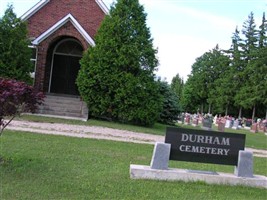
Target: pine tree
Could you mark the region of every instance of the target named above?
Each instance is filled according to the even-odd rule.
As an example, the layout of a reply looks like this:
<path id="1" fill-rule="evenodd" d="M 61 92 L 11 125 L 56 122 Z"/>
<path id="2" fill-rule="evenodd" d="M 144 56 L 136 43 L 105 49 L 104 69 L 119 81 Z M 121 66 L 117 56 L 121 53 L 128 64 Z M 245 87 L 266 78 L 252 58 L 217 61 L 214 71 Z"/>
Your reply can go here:
<path id="1" fill-rule="evenodd" d="M 161 81 L 159 82 L 160 86 L 160 92 L 163 96 L 164 99 L 163 104 L 163 109 L 161 113 L 160 112 L 159 122 L 166 124 L 174 125 L 177 120 L 178 116 L 180 112 L 179 100 L 177 94 L 173 91 L 168 83 L 163 81 Z"/>
<path id="2" fill-rule="evenodd" d="M 0 77 L 5 77 L 27 82 L 27 83 L 31 83 L 30 72 L 34 71 L 33 70 L 33 65 L 30 60 L 31 56 L 31 50 L 27 47 L 30 43 L 27 37 L 27 29 L 26 24 L 19 19 L 13 11 L 12 5 L 7 8 L 4 15 L 0 20 Z"/>
<path id="3" fill-rule="evenodd" d="M 88 105 L 91 116 L 145 125 L 151 125 L 158 120 L 159 114 L 162 109 L 162 97 L 159 92 L 159 84 L 156 83 L 154 72 L 158 65 L 158 61 L 156 57 L 157 50 L 153 48 L 153 41 L 149 29 L 146 25 L 146 15 L 144 11 L 144 7 L 139 4 L 138 0 L 119 0 L 111 7 L 109 15 L 106 16 L 101 25 L 95 38 L 96 46 L 88 49 L 81 61 L 81 69 L 78 76 L 77 82 L 80 93 Z"/>
<path id="4" fill-rule="evenodd" d="M 239 109 L 239 118 L 241 118 L 242 114 L 242 106 L 240 103 L 239 99 L 235 96 L 242 86 L 245 80 L 243 74 L 244 74 L 244 70 L 246 66 L 246 62 L 242 59 L 243 52 L 242 51 L 242 40 L 240 36 L 240 33 L 237 26 L 234 33 L 233 32 L 232 40 L 232 44 L 229 50 L 226 51 L 226 52 L 230 58 L 230 70 L 228 76 L 228 80 L 230 84 L 231 82 L 231 87 L 228 88 L 231 88 L 234 92 L 232 98 L 233 96 L 232 102 L 233 100 L 235 107 L 236 105 Z"/>
<path id="5" fill-rule="evenodd" d="M 258 38 L 258 34 L 256 28 L 255 19 L 254 21 L 254 16 L 253 12 L 251 12 L 248 17 L 248 18 L 243 24 L 242 35 L 243 33 L 244 37 L 242 47 L 244 53 L 243 55 L 243 59 L 244 59 L 248 62 L 253 59 L 254 59 L 255 55 L 255 51 L 257 46 Z"/>
<path id="6" fill-rule="evenodd" d="M 243 28 L 242 32 L 244 36 L 244 37 L 242 45 L 242 55 L 241 59 L 243 59 L 244 63 L 244 68 L 239 74 L 239 75 L 242 79 L 242 84 L 235 97 L 235 101 L 240 103 L 239 104 L 244 108 L 253 108 L 254 112 L 255 110 L 255 104 L 254 97 L 252 97 L 253 85 L 254 84 L 250 82 L 252 74 L 248 67 L 252 61 L 254 62 L 257 58 L 257 54 L 258 38 L 258 34 L 256 28 L 256 24 L 255 24 L 253 12 L 252 11 L 245 22 L 244 21 Z M 251 117 L 254 117 L 254 113 L 253 116 Z"/>
<path id="7" fill-rule="evenodd" d="M 259 48 L 262 48 L 266 46 L 266 41 L 267 37 L 266 39 L 267 22 L 265 18 L 265 13 L 263 13 L 262 19 L 262 23 L 259 28 L 259 37 L 258 35 L 259 39 Z"/>
<path id="8" fill-rule="evenodd" d="M 253 106 L 252 118 L 254 118 L 256 113 L 256 107 L 260 106 L 265 104 L 265 108 L 267 108 L 266 104 L 267 102 L 267 89 L 266 91 L 267 85 L 267 59 L 266 34 L 266 30 L 267 26 L 266 25 L 265 15 L 263 12 L 262 23 L 259 27 L 258 36 L 258 45 L 256 49 L 256 52 L 255 59 L 251 60 L 248 64 L 246 68 L 245 73 L 248 74 L 249 79 L 248 77 L 246 88 L 243 88 L 243 89 L 247 95 L 245 101 L 243 102 L 245 106 L 249 108 Z"/>
<path id="9" fill-rule="evenodd" d="M 183 86 L 184 88 L 184 82 L 183 80 L 179 75 L 178 73 L 175 77 L 173 77 L 171 84 L 171 90 L 175 92 L 179 99 L 181 100 L 182 96 Z"/>
<path id="10" fill-rule="evenodd" d="M 225 108 L 225 113 L 227 116 L 228 108 L 229 104 L 232 99 L 232 93 L 233 91 L 231 87 L 229 87 L 230 83 L 229 81 L 230 69 L 230 59 L 225 54 L 219 47 L 218 44 L 213 50 L 209 52 L 210 56 L 208 64 L 208 68 L 210 69 L 210 72 L 209 72 L 211 80 L 210 79 L 210 84 L 208 92 L 208 98 L 207 100 L 211 106 L 212 103 L 214 108 L 213 110 L 219 112 L 224 108 Z M 208 112 L 211 113 L 211 107 Z"/>

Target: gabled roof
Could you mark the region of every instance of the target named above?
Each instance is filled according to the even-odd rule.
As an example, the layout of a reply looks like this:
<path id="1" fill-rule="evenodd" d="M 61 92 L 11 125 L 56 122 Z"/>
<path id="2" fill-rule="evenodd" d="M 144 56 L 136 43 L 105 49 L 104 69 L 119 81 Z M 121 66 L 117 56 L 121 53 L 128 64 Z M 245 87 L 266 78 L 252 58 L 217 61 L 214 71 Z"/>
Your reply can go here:
<path id="1" fill-rule="evenodd" d="M 22 21 L 23 20 L 26 20 L 36 13 L 38 11 L 44 6 L 51 1 L 49 0 L 40 0 L 40 1 L 25 13 L 21 16 Z M 95 0 L 96 2 L 105 14 L 108 14 L 109 13 L 109 9 L 108 8 L 102 0 Z"/>
<path id="2" fill-rule="evenodd" d="M 33 15 L 44 6 L 51 1 L 49 0 L 41 0 L 36 4 L 34 6 L 21 16 L 21 18 L 23 21 L 28 19 L 29 18 Z"/>
<path id="3" fill-rule="evenodd" d="M 39 36 L 33 41 L 32 42 L 33 45 L 37 45 L 39 44 L 43 41 L 60 28 L 65 24 L 68 22 L 71 22 L 73 25 L 84 38 L 91 46 L 95 46 L 95 44 L 94 40 L 90 36 L 83 28 L 74 17 L 70 14 L 67 15 L 51 27 Z"/>

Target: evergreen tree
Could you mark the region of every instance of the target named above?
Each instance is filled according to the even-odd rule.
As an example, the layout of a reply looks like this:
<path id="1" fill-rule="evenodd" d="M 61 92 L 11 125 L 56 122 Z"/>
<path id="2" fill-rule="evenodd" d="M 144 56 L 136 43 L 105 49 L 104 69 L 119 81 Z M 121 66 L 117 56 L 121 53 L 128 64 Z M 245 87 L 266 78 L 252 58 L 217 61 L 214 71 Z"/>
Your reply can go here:
<path id="1" fill-rule="evenodd" d="M 208 60 L 208 54 L 207 52 L 202 55 L 203 56 L 198 57 L 193 65 L 192 64 L 192 69 L 191 73 L 192 77 L 190 81 L 190 90 L 186 91 L 188 92 L 190 91 L 195 92 L 196 96 L 197 96 L 198 104 L 200 107 L 201 114 L 202 113 L 204 113 L 204 106 L 207 102 L 208 95 L 207 90 L 208 92 L 208 86 L 210 82 L 209 80 L 208 71 L 207 67 L 205 62 Z M 189 95 L 187 96 L 192 96 L 190 95 Z"/>
<path id="2" fill-rule="evenodd" d="M 266 25 L 265 15 L 263 12 L 262 23 L 259 28 L 258 39 L 258 45 L 256 49 L 256 52 L 255 59 L 251 60 L 248 64 L 245 70 L 245 72 L 247 75 L 248 79 L 246 82 L 246 87 L 242 87 L 243 93 L 244 93 L 246 94 L 246 98 L 243 102 L 244 107 L 249 108 L 253 107 L 252 116 L 252 118 L 254 118 L 256 113 L 256 107 L 260 106 L 261 105 L 265 105 L 265 108 L 267 108 L 266 102 L 267 96 L 267 58 L 266 35 L 266 30 L 267 26 Z"/>
<path id="3" fill-rule="evenodd" d="M 230 69 L 228 79 L 229 83 L 231 83 L 231 87 L 229 87 L 233 92 L 233 96 L 232 102 L 233 100 L 235 107 L 236 105 L 239 109 L 239 113 L 238 115 L 240 119 L 242 115 L 242 106 L 239 101 L 237 97 L 235 97 L 235 96 L 242 86 L 245 80 L 243 74 L 244 74 L 244 70 L 246 66 L 246 62 L 242 59 L 243 52 L 242 51 L 242 40 L 240 36 L 240 33 L 237 26 L 234 33 L 233 32 L 232 40 L 232 44 L 229 50 L 227 51 L 226 52 L 230 58 Z"/>
<path id="4" fill-rule="evenodd" d="M 242 32 L 244 36 L 242 47 L 243 51 L 243 59 L 245 63 L 244 64 L 244 69 L 241 73 L 242 79 L 242 85 L 238 91 L 235 97 L 235 100 L 239 102 L 239 104 L 243 106 L 242 107 L 247 109 L 249 108 L 253 108 L 253 112 L 252 117 L 253 119 L 255 114 L 256 102 L 259 100 L 252 94 L 254 93 L 255 85 L 257 80 L 253 78 L 257 74 L 257 70 L 253 67 L 255 63 L 258 58 L 258 47 L 259 41 L 258 36 L 258 32 L 256 29 L 256 25 L 254 19 L 253 13 L 252 11 L 248 17 L 248 18 L 249 19 L 244 22 Z"/>
<path id="5" fill-rule="evenodd" d="M 232 99 L 233 90 L 230 86 L 231 82 L 229 82 L 230 70 L 230 59 L 225 54 L 219 47 L 218 44 L 213 50 L 209 52 L 210 57 L 209 58 L 209 63 L 208 61 L 207 66 L 209 69 L 210 79 L 210 84 L 208 92 L 208 98 L 207 100 L 211 106 L 211 104 L 212 104 L 214 108 L 212 109 L 217 112 L 221 112 L 224 108 L 226 116 L 228 113 L 228 107 Z M 211 107 L 208 112 L 211 113 Z"/>
<path id="6" fill-rule="evenodd" d="M 161 113 L 160 114 L 159 122 L 166 124 L 174 125 L 177 120 L 178 116 L 180 112 L 179 101 L 177 94 L 171 89 L 170 84 L 169 86 L 167 82 L 159 82 L 160 86 L 160 93 L 162 94 L 164 99 L 163 104 L 163 109 Z"/>
<path id="7" fill-rule="evenodd" d="M 185 112 L 198 112 L 201 105 L 201 100 L 198 94 L 197 95 L 198 87 L 196 83 L 195 85 L 196 80 L 194 80 L 195 78 L 196 77 L 191 74 L 190 74 L 183 88 L 181 103 L 181 105 L 182 107 Z M 201 109 L 201 112 L 203 112 L 203 109 Z"/>
<path id="8" fill-rule="evenodd" d="M 159 85 L 155 80 L 154 70 L 156 70 L 158 63 L 156 56 L 157 50 L 153 48 L 153 41 L 149 29 L 146 25 L 146 15 L 144 11 L 144 7 L 139 4 L 138 0 L 119 0 L 111 7 L 109 15 L 106 16 L 101 25 L 95 38 L 96 46 L 88 49 L 81 61 L 81 69 L 78 76 L 77 83 L 81 95 L 88 105 L 91 116 L 145 125 L 151 125 L 158 120 L 159 114 L 162 109 L 162 97 L 159 91 Z"/>
<path id="9" fill-rule="evenodd" d="M 258 34 L 256 28 L 255 19 L 254 21 L 254 16 L 253 12 L 251 12 L 248 17 L 248 18 L 243 24 L 242 34 L 243 34 L 245 38 L 244 37 L 242 46 L 243 52 L 243 59 L 247 61 L 248 62 L 253 59 L 255 58 L 255 53 L 257 46 L 258 38 Z"/>
<path id="10" fill-rule="evenodd" d="M 176 94 L 181 101 L 182 98 L 182 93 L 184 85 L 184 81 L 183 80 L 179 75 L 178 73 L 175 77 L 173 77 L 171 84 L 171 90 L 176 93 Z"/>
<path id="11" fill-rule="evenodd" d="M 262 77 L 259 77 L 260 81 L 258 81 L 258 85 L 259 83 L 263 86 L 259 86 L 255 89 L 259 90 L 261 98 L 261 103 L 265 109 L 266 111 L 265 119 L 266 118 L 267 120 L 267 89 L 266 91 L 267 85 L 267 42 L 267 35 L 266 37 L 267 29 L 267 21 L 265 18 L 265 13 L 263 13 L 262 22 L 262 23 L 259 28 L 260 29 L 259 34 L 259 62 L 257 63 L 258 67 L 258 73 L 260 73 Z"/>
<path id="12" fill-rule="evenodd" d="M 266 39 L 267 22 L 265 18 L 265 13 L 263 13 L 262 19 L 262 23 L 259 28 L 259 37 L 258 35 L 259 39 L 258 38 L 259 42 L 259 48 L 262 48 L 266 46 L 266 41 L 267 37 Z"/>
<path id="13" fill-rule="evenodd" d="M 31 50 L 27 47 L 30 43 L 27 37 L 27 29 L 26 24 L 19 19 L 13 11 L 13 7 L 9 6 L 5 12 L 4 16 L 0 20 L 0 77 L 6 77 L 27 82 L 27 84 L 31 82 L 30 74 L 33 70 L 33 65 L 30 60 L 31 56 Z"/>
<path id="14" fill-rule="evenodd" d="M 196 59 L 196 61 L 192 66 L 192 71 L 191 73 L 193 77 L 192 80 L 191 87 L 195 88 L 194 90 L 196 93 L 200 102 L 201 112 L 204 112 L 203 108 L 206 103 L 210 104 L 209 105 L 207 112 L 211 113 L 211 105 L 216 103 L 218 96 L 218 95 L 215 90 L 216 90 L 215 80 L 217 80 L 226 69 L 229 65 L 229 60 L 227 56 L 223 55 L 223 52 L 220 50 L 218 45 L 216 45 L 216 47 L 210 51 L 205 53 L 200 57 Z"/>
<path id="15" fill-rule="evenodd" d="M 208 92 L 207 90 L 208 96 L 207 101 L 209 104 L 209 108 L 208 112 L 211 113 L 211 106 L 212 104 L 214 108 L 226 106 L 228 104 L 228 100 L 225 99 L 229 98 L 228 91 L 225 91 L 226 87 L 225 89 L 221 84 L 221 83 L 227 81 L 225 80 L 221 80 L 227 78 L 223 76 L 229 69 L 229 59 L 223 52 L 219 47 L 217 44 L 216 47 L 211 50 L 208 54 L 209 56 L 207 61 L 206 62 L 206 66 L 208 70 L 207 75 L 208 73 L 209 79 L 209 83 Z M 223 98 L 221 95 L 224 94 Z M 220 84 L 218 80 L 220 80 Z"/>

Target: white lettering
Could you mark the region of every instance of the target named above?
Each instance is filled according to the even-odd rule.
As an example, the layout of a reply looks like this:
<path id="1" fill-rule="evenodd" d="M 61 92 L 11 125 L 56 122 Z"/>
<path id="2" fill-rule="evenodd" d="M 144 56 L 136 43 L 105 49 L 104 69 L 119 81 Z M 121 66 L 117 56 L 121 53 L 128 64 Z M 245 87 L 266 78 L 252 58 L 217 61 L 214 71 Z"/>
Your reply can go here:
<path id="1" fill-rule="evenodd" d="M 199 151 L 199 147 L 197 146 L 192 146 L 192 152 L 194 152 L 198 153 Z"/>
<path id="2" fill-rule="evenodd" d="M 201 135 L 199 136 L 198 137 L 197 143 L 204 143 L 204 136 Z"/>
<path id="3" fill-rule="evenodd" d="M 211 136 L 204 136 L 206 137 L 205 140 L 206 138 L 205 143 L 212 144 L 212 141 L 213 137 Z"/>
<path id="4" fill-rule="evenodd" d="M 226 145 L 230 146 L 230 139 L 228 138 L 222 138 L 221 146 L 222 145 Z"/>
<path id="5" fill-rule="evenodd" d="M 188 141 L 188 135 L 186 134 L 182 134 L 182 140 L 180 141 Z"/>
<path id="6" fill-rule="evenodd" d="M 186 146 L 185 152 L 186 151 L 187 152 L 191 152 L 190 149 L 191 146 L 187 145 Z"/>
<path id="7" fill-rule="evenodd" d="M 220 141 L 218 137 L 215 137 L 213 144 L 221 145 Z"/>
<path id="8" fill-rule="evenodd" d="M 230 149 L 215 148 L 199 146 L 182 145 L 180 145 L 179 148 L 180 151 L 183 152 L 188 152 L 197 153 L 206 154 L 223 155 L 228 155 L 228 151 L 229 153 Z"/>
<path id="9" fill-rule="evenodd" d="M 205 147 L 200 147 L 200 153 L 201 153 L 205 154 Z"/>
<path id="10" fill-rule="evenodd" d="M 216 148 L 212 148 L 211 154 L 216 154 Z"/>
<path id="11" fill-rule="evenodd" d="M 185 145 L 181 145 L 179 148 L 179 150 L 183 152 L 184 151 L 186 150 L 182 149 Z"/>
<path id="12" fill-rule="evenodd" d="M 228 155 L 228 152 L 231 150 L 229 149 L 223 149 L 225 153 L 224 155 Z"/>
<path id="13" fill-rule="evenodd" d="M 211 148 L 210 147 L 206 147 L 207 153 L 208 154 L 210 154 L 210 150 Z"/>
<path id="14" fill-rule="evenodd" d="M 189 141 L 193 143 L 196 142 L 196 135 L 194 135 L 190 134 L 189 137 Z"/>
<path id="15" fill-rule="evenodd" d="M 223 155 L 223 149 L 219 148 L 218 149 L 218 153 L 219 155 Z"/>
<path id="16" fill-rule="evenodd" d="M 222 137 L 223 138 L 218 137 L 208 136 L 199 135 L 191 134 L 187 134 L 183 133 L 181 139 L 182 142 L 186 142 L 188 141 L 192 143 L 199 143 L 210 144 L 221 145 L 225 145 L 230 146 L 230 138 L 226 138 Z"/>

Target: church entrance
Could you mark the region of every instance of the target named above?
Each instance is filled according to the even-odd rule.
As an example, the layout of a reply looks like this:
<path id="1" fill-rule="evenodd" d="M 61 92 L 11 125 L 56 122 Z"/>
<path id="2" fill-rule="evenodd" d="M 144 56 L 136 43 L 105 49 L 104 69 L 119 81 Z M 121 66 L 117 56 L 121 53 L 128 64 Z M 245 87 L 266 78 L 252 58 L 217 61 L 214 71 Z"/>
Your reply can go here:
<path id="1" fill-rule="evenodd" d="M 49 90 L 50 93 L 64 94 L 73 95 L 79 95 L 78 89 L 76 84 L 76 80 L 80 66 L 79 61 L 82 57 L 83 49 L 81 45 L 77 40 L 73 39 L 64 39 L 57 44 L 54 50 L 53 54 L 50 79 Z"/>

